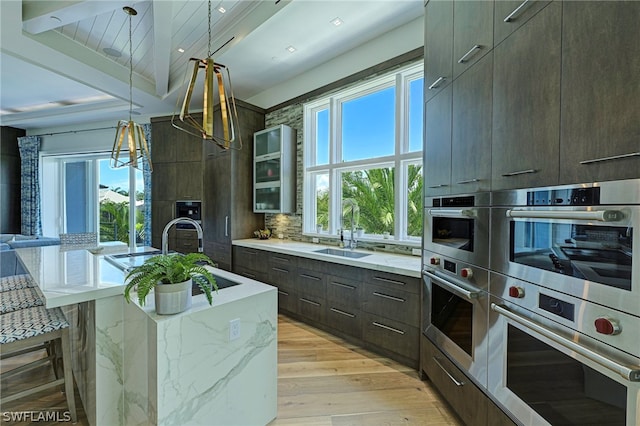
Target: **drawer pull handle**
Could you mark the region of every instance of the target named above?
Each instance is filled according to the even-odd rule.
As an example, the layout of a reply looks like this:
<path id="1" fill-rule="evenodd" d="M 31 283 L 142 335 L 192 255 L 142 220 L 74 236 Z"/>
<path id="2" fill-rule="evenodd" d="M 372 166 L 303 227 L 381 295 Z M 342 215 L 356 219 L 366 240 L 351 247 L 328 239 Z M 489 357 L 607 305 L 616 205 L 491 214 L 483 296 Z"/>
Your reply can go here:
<path id="1" fill-rule="evenodd" d="M 300 277 L 317 281 L 320 281 L 321 279 L 317 277 L 305 274 L 300 274 Z"/>
<path id="2" fill-rule="evenodd" d="M 464 386 L 465 382 L 459 381 L 443 366 L 441 362 L 438 358 L 434 356 L 433 359 L 436 364 L 449 378 L 456 386 Z"/>
<path id="3" fill-rule="evenodd" d="M 241 275 L 242 275 L 249 278 L 254 279 L 256 278 L 256 275 L 246 272 L 242 272 Z"/>
<path id="4" fill-rule="evenodd" d="M 472 55 L 475 51 L 481 49 L 481 45 L 478 45 L 476 44 L 466 53 L 460 58 L 457 62 L 461 64 L 466 62 L 467 58 Z"/>
<path id="5" fill-rule="evenodd" d="M 458 184 L 464 184 L 475 183 L 480 181 L 480 179 L 475 178 L 473 179 L 465 180 L 457 182 L 455 183 Z"/>
<path id="6" fill-rule="evenodd" d="M 403 335 L 406 333 L 403 331 L 380 323 L 373 321 L 375 322 L 372 322 L 373 325 L 383 329 L 391 331 L 397 333 L 401 335 Z"/>
<path id="7" fill-rule="evenodd" d="M 401 298 L 392 296 L 377 292 L 373 292 L 373 295 L 376 296 L 387 299 L 403 303 L 407 301 L 406 300 Z"/>
<path id="8" fill-rule="evenodd" d="M 256 251 L 247 250 L 243 250 L 244 254 L 251 255 L 255 255 L 257 254 Z"/>
<path id="9" fill-rule="evenodd" d="M 330 308 L 331 311 L 337 313 L 351 318 L 355 318 L 355 315 L 335 308 Z"/>
<path id="10" fill-rule="evenodd" d="M 300 301 L 313 305 L 319 307 L 321 306 L 320 303 L 315 302 L 304 298 L 300 298 Z"/>
<path id="11" fill-rule="evenodd" d="M 351 290 L 356 290 L 356 287 L 354 286 L 349 285 L 337 282 L 330 282 L 330 284 L 341 287 Z"/>
<path id="12" fill-rule="evenodd" d="M 439 184 L 437 185 L 429 186 L 428 188 L 432 189 L 446 187 L 449 185 L 445 184 Z"/>
<path id="13" fill-rule="evenodd" d="M 281 290 L 278 290 L 278 293 L 286 296 L 289 296 L 289 293 L 286 292 Z"/>
<path id="14" fill-rule="evenodd" d="M 402 285 L 402 286 L 406 285 L 406 283 L 399 281 L 385 278 L 376 276 L 374 276 L 373 279 L 374 280 L 380 281 L 397 285 Z"/>
<path id="15" fill-rule="evenodd" d="M 285 262 L 290 262 L 290 259 L 274 256 L 273 259 L 278 261 Z"/>
<path id="16" fill-rule="evenodd" d="M 505 17 L 503 21 L 506 23 L 507 23 L 513 20 L 514 16 L 518 14 L 523 7 L 527 4 L 529 0 L 524 0 L 522 3 L 507 16 Z"/>
<path id="17" fill-rule="evenodd" d="M 446 80 L 446 77 L 442 76 L 443 77 L 440 77 L 429 86 L 428 89 L 431 90 L 437 88 L 442 81 Z"/>
<path id="18" fill-rule="evenodd" d="M 274 267 L 272 267 L 272 270 L 283 273 L 289 273 L 289 271 L 285 269 Z"/>
<path id="19" fill-rule="evenodd" d="M 607 157 L 605 157 L 594 159 L 580 161 L 580 165 L 585 165 L 595 163 L 614 160 L 623 159 L 633 157 L 640 156 L 640 152 L 634 152 L 632 153 L 624 154 Z"/>
<path id="20" fill-rule="evenodd" d="M 537 172 L 537 170 L 533 169 L 530 169 L 526 170 L 510 172 L 502 174 L 503 177 L 510 177 L 517 176 L 525 174 L 532 174 Z"/>

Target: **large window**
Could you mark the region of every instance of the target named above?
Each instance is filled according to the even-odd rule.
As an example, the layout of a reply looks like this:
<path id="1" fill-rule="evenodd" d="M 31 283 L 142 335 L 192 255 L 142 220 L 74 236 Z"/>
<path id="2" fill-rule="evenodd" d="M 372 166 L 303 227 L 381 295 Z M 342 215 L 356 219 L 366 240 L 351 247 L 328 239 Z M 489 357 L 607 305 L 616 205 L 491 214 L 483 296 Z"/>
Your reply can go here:
<path id="1" fill-rule="evenodd" d="M 86 155 L 51 157 L 43 158 L 43 170 L 50 178 L 43 180 L 43 225 L 46 234 L 97 232 L 99 242 L 121 242 L 128 245 L 143 245 L 143 222 L 144 204 L 142 171 L 131 168 L 111 168 L 109 154 Z"/>
<path id="2" fill-rule="evenodd" d="M 358 232 L 360 239 L 383 239 L 410 242 L 418 242 L 422 234 L 422 199 L 423 65 L 415 65 L 304 105 L 305 152 L 303 233 L 338 236 L 341 229 L 348 236 L 352 229 Z"/>

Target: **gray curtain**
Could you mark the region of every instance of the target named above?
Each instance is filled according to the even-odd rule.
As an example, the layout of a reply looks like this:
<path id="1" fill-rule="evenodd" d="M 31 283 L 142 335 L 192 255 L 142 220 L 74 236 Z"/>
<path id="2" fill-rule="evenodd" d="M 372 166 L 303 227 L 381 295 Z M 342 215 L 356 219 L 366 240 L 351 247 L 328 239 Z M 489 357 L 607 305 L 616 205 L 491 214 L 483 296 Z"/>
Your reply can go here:
<path id="1" fill-rule="evenodd" d="M 151 206 L 152 200 L 151 192 L 152 178 L 152 172 L 148 162 L 144 161 L 143 164 L 144 197 L 144 245 L 151 247 L 151 230 L 152 210 Z M 144 131 L 145 138 L 147 142 L 150 155 L 152 148 L 151 124 L 141 124 Z"/>
<path id="2" fill-rule="evenodd" d="M 18 144 L 21 160 L 21 233 L 25 235 L 36 236 L 42 236 L 40 192 L 39 179 L 39 151 L 41 140 L 41 136 L 26 136 L 24 137 L 18 137 Z"/>

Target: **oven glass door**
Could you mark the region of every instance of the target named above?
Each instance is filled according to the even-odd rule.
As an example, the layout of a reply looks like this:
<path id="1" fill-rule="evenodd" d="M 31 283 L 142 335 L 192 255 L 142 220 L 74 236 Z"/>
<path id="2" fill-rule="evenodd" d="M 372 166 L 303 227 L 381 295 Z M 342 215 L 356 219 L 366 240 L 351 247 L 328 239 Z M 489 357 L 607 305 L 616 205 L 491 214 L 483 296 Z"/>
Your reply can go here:
<path id="1" fill-rule="evenodd" d="M 442 272 L 430 271 L 425 271 L 425 290 L 423 294 L 423 327 L 424 333 L 430 340 L 462 369 L 474 379 L 479 386 L 486 387 L 487 314 L 487 306 L 488 300 L 487 293 L 483 290 L 470 285 L 463 286 L 458 280 L 443 276 Z M 476 276 L 481 277 L 483 272 L 478 271 Z"/>
<path id="2" fill-rule="evenodd" d="M 629 226 L 605 226 L 589 224 L 562 223 L 540 220 L 530 219 L 528 220 L 514 220 L 510 222 L 510 261 L 518 264 L 525 265 L 629 291 L 632 291 L 632 253 L 633 229 Z"/>
<path id="3" fill-rule="evenodd" d="M 492 303 L 490 317 L 489 390 L 506 409 L 525 424 L 544 425 L 609 425 L 630 426 L 640 424 L 639 409 L 640 386 L 638 382 L 633 382 L 561 345 L 530 328 L 495 312 Z"/>

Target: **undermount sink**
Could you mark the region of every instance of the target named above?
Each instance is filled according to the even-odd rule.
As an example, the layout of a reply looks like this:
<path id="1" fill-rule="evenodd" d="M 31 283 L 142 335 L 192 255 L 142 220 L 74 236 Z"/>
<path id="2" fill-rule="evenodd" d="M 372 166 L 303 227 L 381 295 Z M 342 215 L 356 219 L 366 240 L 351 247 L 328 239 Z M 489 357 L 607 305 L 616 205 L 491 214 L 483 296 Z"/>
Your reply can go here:
<path id="1" fill-rule="evenodd" d="M 344 257 L 353 258 L 360 258 L 371 255 L 369 253 L 353 252 L 355 251 L 344 250 L 329 248 L 318 250 L 313 251 L 316 253 L 325 254 Z"/>
<path id="2" fill-rule="evenodd" d="M 128 273 L 131 269 L 142 265 L 147 258 L 158 255 L 162 253 L 159 249 L 154 251 L 139 252 L 131 253 L 117 254 L 105 256 L 105 259 L 110 263 L 117 267 L 121 270 Z"/>

